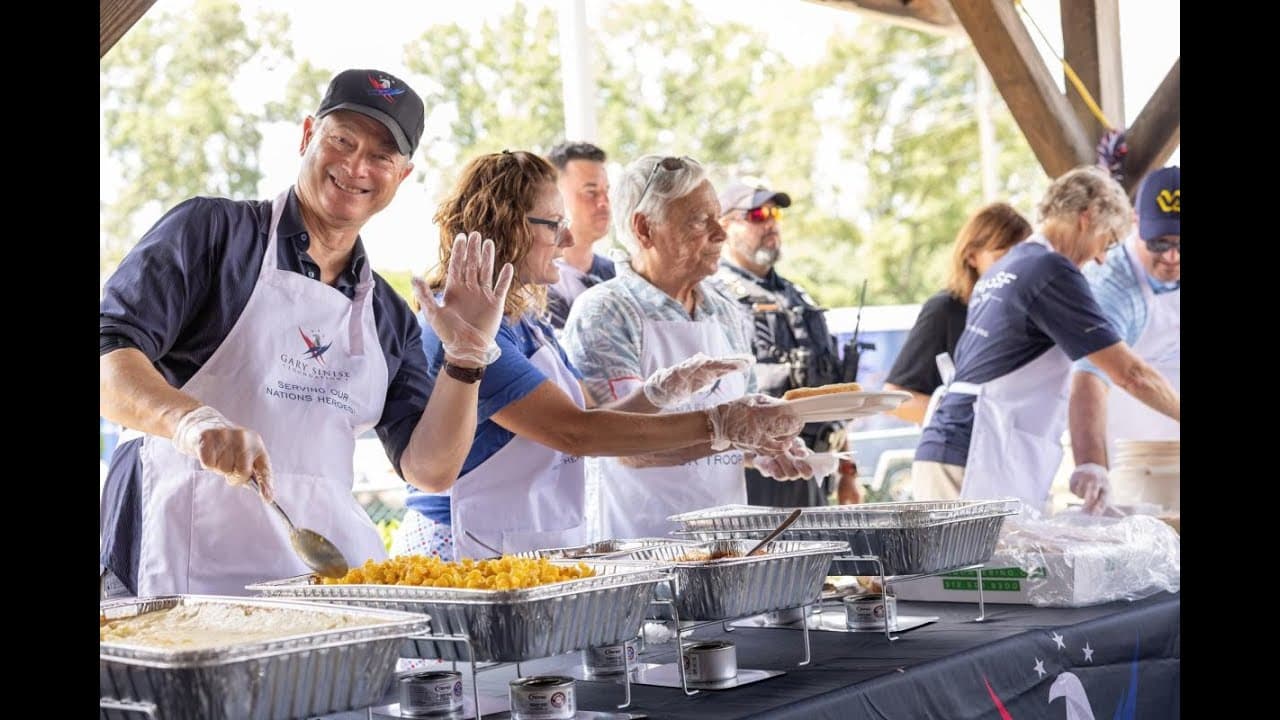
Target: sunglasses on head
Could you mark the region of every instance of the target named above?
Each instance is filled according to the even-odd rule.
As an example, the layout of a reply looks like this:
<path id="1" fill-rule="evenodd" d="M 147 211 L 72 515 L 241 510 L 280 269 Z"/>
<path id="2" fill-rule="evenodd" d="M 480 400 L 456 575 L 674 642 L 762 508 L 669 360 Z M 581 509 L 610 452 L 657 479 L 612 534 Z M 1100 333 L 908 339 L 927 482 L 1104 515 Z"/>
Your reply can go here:
<path id="1" fill-rule="evenodd" d="M 749 209 L 735 208 L 744 212 L 746 221 L 753 223 L 762 223 L 771 219 L 776 221 L 781 219 L 783 215 L 782 207 L 774 206 L 763 206 Z"/>
<path id="2" fill-rule="evenodd" d="M 1176 250 L 1180 252 L 1180 239 L 1176 241 L 1165 240 L 1162 236 L 1161 238 L 1145 239 L 1143 241 L 1151 253 L 1159 255 L 1167 252 L 1170 250 Z"/>
<path id="3" fill-rule="evenodd" d="M 656 163 L 650 173 L 643 189 L 635 206 L 639 207 L 645 198 L 657 175 L 660 169 L 671 172 L 682 170 L 688 167 L 700 167 L 699 163 L 695 160 L 686 156 L 679 157 L 669 156 L 661 159 Z"/>

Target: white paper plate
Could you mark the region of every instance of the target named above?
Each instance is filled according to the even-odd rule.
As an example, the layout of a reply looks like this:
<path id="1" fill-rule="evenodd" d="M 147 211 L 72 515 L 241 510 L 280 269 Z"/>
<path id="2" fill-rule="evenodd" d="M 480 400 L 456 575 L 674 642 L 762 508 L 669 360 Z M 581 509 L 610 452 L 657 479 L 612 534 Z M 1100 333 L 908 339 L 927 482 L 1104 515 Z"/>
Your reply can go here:
<path id="1" fill-rule="evenodd" d="M 852 419 L 889 411 L 895 409 L 911 397 L 910 393 L 901 391 L 870 392 L 860 391 L 826 394 L 787 401 L 805 422 L 826 422 Z"/>

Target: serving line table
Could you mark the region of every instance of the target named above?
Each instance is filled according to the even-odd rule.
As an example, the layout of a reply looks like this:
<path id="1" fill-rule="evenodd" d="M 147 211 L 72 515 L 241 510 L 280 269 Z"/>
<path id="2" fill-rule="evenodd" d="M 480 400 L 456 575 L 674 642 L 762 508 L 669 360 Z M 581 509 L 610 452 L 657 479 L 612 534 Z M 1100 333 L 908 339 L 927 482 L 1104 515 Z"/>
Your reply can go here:
<path id="1" fill-rule="evenodd" d="M 784 675 L 728 690 L 685 695 L 680 689 L 633 684 L 631 706 L 618 711 L 622 688 L 613 682 L 576 681 L 578 708 L 676 719 L 765 718 L 791 720 L 866 718 L 896 719 L 1010 717 L 1016 720 L 1071 717 L 1177 719 L 1180 715 L 1180 594 L 1162 593 L 1142 600 L 1075 609 L 988 604 L 985 622 L 975 622 L 972 604 L 899 602 L 899 614 L 938 616 L 940 621 L 902 633 L 901 640 L 890 643 L 879 633 L 811 633 L 812 663 L 800 668 L 794 629 L 737 627 L 727 633 L 719 623 L 696 630 L 692 640 L 728 639 L 736 643 L 739 666 L 785 671 Z M 507 683 L 517 675 L 514 664 L 479 673 L 479 693 L 495 702 L 507 695 Z M 524 675 L 563 674 L 581 661 L 580 652 L 521 663 Z M 651 645 L 639 658 L 645 663 L 671 663 L 676 658 L 673 645 Z M 368 710 L 324 716 L 326 720 L 356 720 L 376 717 Z M 469 687 L 469 672 L 459 664 Z"/>

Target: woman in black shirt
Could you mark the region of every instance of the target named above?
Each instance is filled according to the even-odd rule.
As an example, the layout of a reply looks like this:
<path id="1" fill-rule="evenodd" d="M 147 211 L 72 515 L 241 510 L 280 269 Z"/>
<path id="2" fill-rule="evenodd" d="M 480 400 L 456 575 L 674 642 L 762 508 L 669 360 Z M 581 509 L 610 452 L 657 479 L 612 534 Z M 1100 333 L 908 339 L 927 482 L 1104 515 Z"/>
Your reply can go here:
<path id="1" fill-rule="evenodd" d="M 926 301 L 890 371 L 884 389 L 910 392 L 913 397 L 891 413 L 902 419 L 923 425 L 931 394 L 943 383 L 935 357 L 943 352 L 953 356 L 965 323 L 969 298 L 979 277 L 1014 245 L 1033 234 L 1031 224 L 1016 210 L 1006 203 L 992 203 L 980 209 L 968 219 L 956 237 L 946 289 L 935 294 Z"/>

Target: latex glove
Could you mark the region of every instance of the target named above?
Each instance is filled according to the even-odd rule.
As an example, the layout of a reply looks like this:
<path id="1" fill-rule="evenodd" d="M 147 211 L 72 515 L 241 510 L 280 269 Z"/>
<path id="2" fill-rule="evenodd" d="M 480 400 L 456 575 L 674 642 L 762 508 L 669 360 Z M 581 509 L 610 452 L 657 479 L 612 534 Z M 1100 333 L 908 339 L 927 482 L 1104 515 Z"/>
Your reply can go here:
<path id="1" fill-rule="evenodd" d="M 429 287 L 419 277 L 412 278 L 414 294 L 434 332 L 441 340 L 447 358 L 476 366 L 485 366 L 496 360 L 500 353 L 494 339 L 501 324 L 506 296 L 512 281 L 513 269 L 510 263 L 504 264 L 495 283 L 493 277 L 495 251 L 493 239 L 482 240 L 479 232 L 471 232 L 469 236 L 456 235 L 452 249 L 441 303 L 437 302 Z"/>
<path id="2" fill-rule="evenodd" d="M 764 475 L 782 481 L 799 480 L 815 477 L 822 478 L 834 473 L 838 467 L 840 461 L 829 453 L 814 454 L 800 437 L 793 439 L 791 446 L 783 453 L 778 455 L 757 455 L 753 461 L 757 469 Z"/>
<path id="3" fill-rule="evenodd" d="M 1101 514 L 1107 507 L 1111 494 L 1111 489 L 1107 469 L 1099 464 L 1087 463 L 1076 467 L 1069 479 L 1069 487 L 1072 493 L 1084 500 L 1083 510 L 1087 514 L 1094 515 Z"/>
<path id="4" fill-rule="evenodd" d="M 643 391 L 650 403 L 659 408 L 665 408 L 686 402 L 693 396 L 726 374 L 744 371 L 754 363 L 754 356 L 743 354 L 714 358 L 700 352 L 686 360 L 667 368 L 656 371 L 644 382 Z"/>
<path id="5" fill-rule="evenodd" d="M 763 394 L 751 394 L 733 401 L 709 408 L 705 411 L 712 428 L 712 450 L 723 451 L 734 445 L 745 449 L 758 450 L 763 454 L 776 454 L 785 452 L 805 424 L 787 403 Z"/>
<path id="6" fill-rule="evenodd" d="M 236 425 L 211 406 L 201 406 L 185 414 L 176 425 L 172 441 L 176 449 L 183 454 L 198 459 L 204 468 L 224 475 L 228 483 L 234 486 L 244 485 L 252 475 L 256 478 L 263 500 L 272 500 L 273 494 L 271 465 L 261 437 L 256 432 Z"/>

